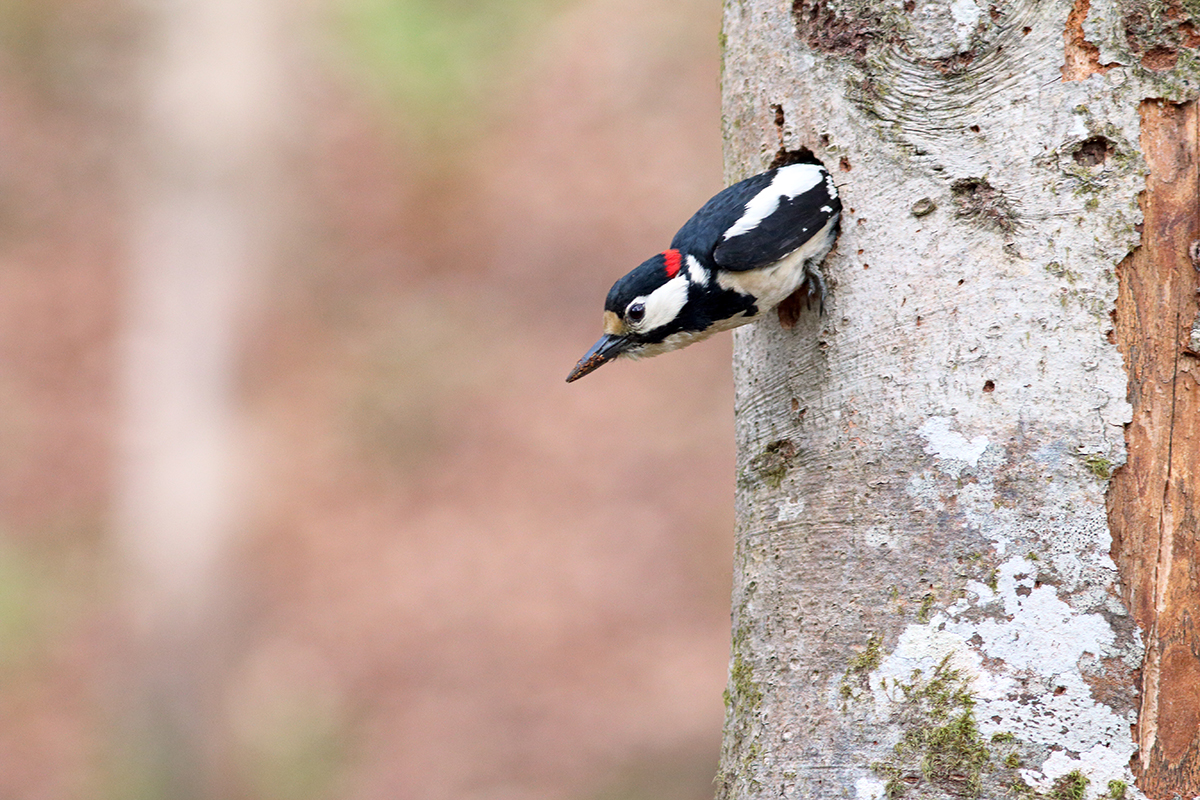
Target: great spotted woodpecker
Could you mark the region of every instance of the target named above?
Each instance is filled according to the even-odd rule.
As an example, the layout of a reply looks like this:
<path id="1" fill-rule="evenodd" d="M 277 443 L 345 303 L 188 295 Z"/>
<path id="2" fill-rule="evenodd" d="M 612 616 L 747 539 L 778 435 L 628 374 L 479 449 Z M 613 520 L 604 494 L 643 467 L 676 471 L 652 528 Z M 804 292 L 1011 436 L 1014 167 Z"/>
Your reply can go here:
<path id="1" fill-rule="evenodd" d="M 651 257 L 616 282 L 607 295 L 604 314 L 604 334 L 569 373 L 567 383 L 576 380 L 617 357 L 642 358 L 672 351 L 720 332 L 755 321 L 804 286 L 824 305 L 825 283 L 819 266 L 838 238 L 841 203 L 830 173 L 818 163 L 798 163 L 769 170 L 724 189 L 702 206 L 677 232 L 668 250 Z"/>

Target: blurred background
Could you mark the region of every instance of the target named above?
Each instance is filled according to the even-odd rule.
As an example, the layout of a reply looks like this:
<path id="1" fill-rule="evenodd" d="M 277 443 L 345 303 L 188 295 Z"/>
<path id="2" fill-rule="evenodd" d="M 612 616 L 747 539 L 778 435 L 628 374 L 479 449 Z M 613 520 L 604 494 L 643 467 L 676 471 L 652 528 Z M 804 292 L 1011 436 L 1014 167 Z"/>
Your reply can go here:
<path id="1" fill-rule="evenodd" d="M 717 0 L 0 0 L 0 798 L 171 798 L 569 800 L 687 800 L 712 797 L 728 652 L 734 456 L 729 337 L 647 362 L 614 364 L 568 387 L 564 376 L 599 334 L 603 297 L 614 278 L 667 245 L 677 226 L 721 185 Z"/>

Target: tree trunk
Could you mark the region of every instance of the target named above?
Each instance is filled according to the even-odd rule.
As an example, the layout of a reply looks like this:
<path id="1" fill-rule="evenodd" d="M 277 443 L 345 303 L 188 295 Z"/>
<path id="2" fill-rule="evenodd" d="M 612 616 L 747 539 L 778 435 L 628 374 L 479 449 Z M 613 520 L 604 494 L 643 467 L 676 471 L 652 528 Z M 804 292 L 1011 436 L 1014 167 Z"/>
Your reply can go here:
<path id="1" fill-rule="evenodd" d="M 725 10 L 724 123 L 730 181 L 810 150 L 835 173 L 845 204 L 842 239 L 825 265 L 832 291 L 824 314 L 806 312 L 790 330 L 770 320 L 735 332 L 735 374 L 739 457 L 733 639 L 718 798 L 771 797 L 1171 797 L 1200 795 L 1200 533 L 1195 495 L 1200 485 L 1200 325 L 1196 303 L 1200 229 L 1196 103 L 1200 22 L 1177 2 L 908 0 L 902 6 L 850 0 L 727 0 Z"/>
<path id="2" fill-rule="evenodd" d="M 274 0 L 181 0 L 145 4 L 139 54 L 141 106 L 131 153 L 129 259 L 122 357 L 122 433 L 116 508 L 117 543 L 136 647 L 120 688 L 127 780 L 147 796 L 186 798 L 230 797 L 236 793 L 222 715 L 234 592 L 226 567 L 239 525 L 237 486 L 239 459 L 236 384 L 238 328 L 248 287 L 270 253 L 272 224 L 282 204 L 273 168 L 280 141 L 281 84 L 280 13 Z"/>

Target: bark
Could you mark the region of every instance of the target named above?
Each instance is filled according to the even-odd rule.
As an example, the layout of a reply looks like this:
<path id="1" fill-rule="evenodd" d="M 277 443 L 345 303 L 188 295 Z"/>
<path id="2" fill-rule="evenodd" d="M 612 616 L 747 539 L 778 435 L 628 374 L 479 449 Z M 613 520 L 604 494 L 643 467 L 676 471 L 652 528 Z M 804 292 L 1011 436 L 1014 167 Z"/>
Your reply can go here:
<path id="1" fill-rule="evenodd" d="M 1133 419 L 1128 429 L 1128 462 L 1116 473 L 1108 496 L 1115 554 L 1124 579 L 1124 594 L 1147 643 L 1141 675 L 1141 705 L 1136 737 L 1140 748 L 1137 766 L 1148 794 L 1155 797 L 1200 794 L 1200 636 L 1192 621 L 1200 617 L 1200 540 L 1200 510 L 1195 499 L 1200 486 L 1200 342 L 1192 341 L 1200 331 L 1196 299 L 1197 271 L 1200 255 L 1193 243 L 1200 237 L 1200 187 L 1197 103 L 1142 103 L 1142 146 L 1149 169 L 1144 205 L 1143 245 L 1121 264 L 1116 337 L 1129 369 Z"/>
<path id="2" fill-rule="evenodd" d="M 1192 621 L 1200 616 L 1195 498 L 1200 442 L 1196 355 L 1200 338 L 1196 301 L 1197 173 L 1198 10 L 1185 3 L 914 0 L 887 6 L 858 0 L 727 0 L 725 8 L 724 123 L 730 181 L 810 150 L 836 173 L 846 208 L 841 241 L 825 267 L 832 289 L 825 316 L 804 312 L 790 330 L 768 321 L 735 332 L 735 367 L 739 459 L 732 656 L 718 797 L 1137 797 L 1200 795 L 1200 648 Z"/>

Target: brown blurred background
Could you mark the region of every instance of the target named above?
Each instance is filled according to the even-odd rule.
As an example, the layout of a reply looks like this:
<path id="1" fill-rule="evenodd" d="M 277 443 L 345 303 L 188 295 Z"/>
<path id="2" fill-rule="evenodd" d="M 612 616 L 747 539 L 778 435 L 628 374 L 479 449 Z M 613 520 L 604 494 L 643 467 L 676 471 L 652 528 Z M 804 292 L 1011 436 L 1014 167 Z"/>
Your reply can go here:
<path id="1" fill-rule="evenodd" d="M 602 300 L 613 279 L 667 244 L 676 227 L 721 184 L 718 77 L 719 2 L 701 0 L 0 0 L 0 798 L 309 798 L 524 800 L 679 800 L 712 797 L 727 659 L 733 480 L 732 405 L 728 336 L 655 361 L 616 364 L 567 387 L 566 372 L 598 335 Z"/>

